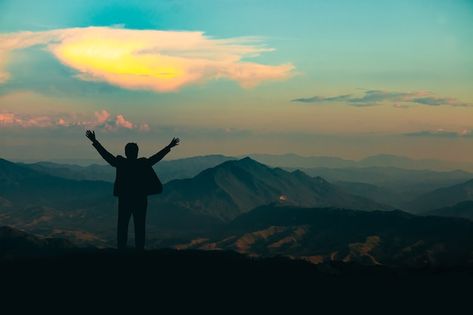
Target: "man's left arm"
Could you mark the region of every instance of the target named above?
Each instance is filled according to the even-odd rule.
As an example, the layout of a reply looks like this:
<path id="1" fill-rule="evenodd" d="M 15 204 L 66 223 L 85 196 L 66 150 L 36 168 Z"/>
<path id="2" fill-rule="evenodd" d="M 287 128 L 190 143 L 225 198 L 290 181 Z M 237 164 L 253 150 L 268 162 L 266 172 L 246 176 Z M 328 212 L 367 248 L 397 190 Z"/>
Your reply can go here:
<path id="1" fill-rule="evenodd" d="M 172 148 L 180 143 L 180 139 L 178 138 L 173 138 L 171 142 L 171 143 L 155 154 L 148 158 L 149 161 L 151 165 L 154 165 L 155 164 L 165 157 L 171 150 L 171 148 Z"/>

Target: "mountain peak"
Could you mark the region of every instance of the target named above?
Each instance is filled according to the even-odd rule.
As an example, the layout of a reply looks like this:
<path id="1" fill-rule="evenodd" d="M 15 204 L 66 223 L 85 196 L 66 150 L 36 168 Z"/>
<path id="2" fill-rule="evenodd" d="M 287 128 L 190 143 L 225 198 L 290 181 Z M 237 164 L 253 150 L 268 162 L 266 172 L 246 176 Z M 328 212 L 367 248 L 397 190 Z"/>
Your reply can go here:
<path id="1" fill-rule="evenodd" d="M 238 161 L 246 163 L 253 163 L 262 164 L 260 163 L 248 156 L 245 157 L 239 160 L 236 161 Z"/>
<path id="2" fill-rule="evenodd" d="M 257 161 L 247 156 L 238 160 L 231 160 L 224 162 L 219 165 L 216 166 L 217 169 L 219 166 L 224 167 L 228 166 L 247 167 L 261 167 L 268 168 L 270 167 Z"/>

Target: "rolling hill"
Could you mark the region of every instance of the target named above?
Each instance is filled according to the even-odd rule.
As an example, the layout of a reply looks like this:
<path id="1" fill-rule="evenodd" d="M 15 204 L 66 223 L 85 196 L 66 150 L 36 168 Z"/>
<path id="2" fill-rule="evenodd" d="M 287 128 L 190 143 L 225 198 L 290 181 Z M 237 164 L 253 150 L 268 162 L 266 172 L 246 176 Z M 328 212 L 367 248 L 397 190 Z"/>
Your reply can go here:
<path id="1" fill-rule="evenodd" d="M 410 266 L 452 266 L 473 263 L 473 222 L 464 219 L 429 216 L 418 216 L 397 210 L 393 211 L 361 211 L 331 208 L 303 208 L 287 206 L 270 205 L 259 207 L 240 216 L 225 226 L 218 235 L 196 239 L 189 243 L 177 244 L 178 248 L 187 249 L 191 248 L 219 250 L 235 250 L 241 253 L 259 256 L 271 256 L 280 255 L 305 259 L 314 263 L 325 263 L 330 261 L 354 262 L 367 265 Z"/>
<path id="2" fill-rule="evenodd" d="M 473 200 L 466 200 L 468 201 L 463 201 L 452 206 L 448 207 L 441 208 L 429 211 L 427 214 L 432 215 L 451 217 L 455 217 L 464 218 L 468 219 L 473 220 Z"/>
<path id="3" fill-rule="evenodd" d="M 8 255 L 32 255 L 38 252 L 53 251 L 68 249 L 77 247 L 74 244 L 65 239 L 59 238 L 47 238 L 41 237 L 7 226 L 0 226 L 0 260 Z"/>
<path id="4" fill-rule="evenodd" d="M 459 184 L 450 186 L 437 189 L 427 193 L 415 199 L 408 204 L 408 209 L 414 212 L 419 213 L 426 213 L 429 211 L 440 208 L 450 207 L 463 201 L 473 200 L 473 179 Z"/>

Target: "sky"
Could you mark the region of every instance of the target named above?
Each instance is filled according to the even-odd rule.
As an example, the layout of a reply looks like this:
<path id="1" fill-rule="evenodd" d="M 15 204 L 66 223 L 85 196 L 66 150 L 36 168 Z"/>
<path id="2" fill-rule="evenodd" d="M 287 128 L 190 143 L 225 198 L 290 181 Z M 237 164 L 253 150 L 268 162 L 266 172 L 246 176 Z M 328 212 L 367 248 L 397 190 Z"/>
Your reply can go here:
<path id="1" fill-rule="evenodd" d="M 58 1 L 0 0 L 0 157 L 15 160 L 93 159 L 98 157 L 84 135 L 86 129 L 94 129 L 99 140 L 114 154 L 122 154 L 126 142 L 138 142 L 142 156 L 154 153 L 176 136 L 183 140 L 169 158 L 211 154 L 240 155 L 254 153 L 326 155 L 357 159 L 376 154 L 393 154 L 419 158 L 432 158 L 456 161 L 471 161 L 473 157 L 473 1 L 460 0 L 444 1 L 341 1 L 220 0 L 104 1 Z"/>

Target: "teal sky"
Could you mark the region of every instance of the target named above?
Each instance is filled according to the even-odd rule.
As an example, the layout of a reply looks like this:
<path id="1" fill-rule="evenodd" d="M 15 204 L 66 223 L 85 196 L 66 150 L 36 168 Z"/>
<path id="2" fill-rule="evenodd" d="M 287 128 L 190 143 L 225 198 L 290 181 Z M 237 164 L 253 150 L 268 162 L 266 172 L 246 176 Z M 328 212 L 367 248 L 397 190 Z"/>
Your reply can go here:
<path id="1" fill-rule="evenodd" d="M 130 140 L 140 143 L 144 155 L 164 145 L 174 136 L 182 137 L 182 143 L 173 157 L 212 153 L 232 154 L 293 152 L 305 155 L 335 155 L 350 158 L 359 158 L 376 153 L 389 153 L 421 158 L 438 158 L 452 160 L 469 160 L 473 154 L 473 1 L 275 1 L 204 1 L 0 1 L 0 81 L 0 122 L 2 157 L 14 159 L 89 158 L 95 154 L 87 145 L 83 132 L 88 126 L 96 129 L 100 139 L 116 153 L 121 153 L 124 143 Z M 86 29 L 95 26 L 105 42 L 112 37 L 127 44 L 148 31 L 180 31 L 191 36 L 192 32 L 203 32 L 198 49 L 181 39 L 178 55 L 170 48 L 162 48 L 164 37 L 145 37 L 151 44 L 136 48 L 131 57 L 149 54 L 144 67 L 120 69 L 127 77 L 117 76 L 116 69 L 103 68 L 95 63 L 70 56 L 80 47 L 64 44 L 62 36 L 68 36 L 94 53 L 101 42 L 78 41 L 95 34 Z M 154 59 L 168 53 L 183 59 L 196 79 L 188 73 L 182 74 L 188 81 L 168 85 L 165 78 L 147 82 L 148 71 L 157 71 Z M 258 52 L 235 52 L 232 45 L 241 44 Z M 159 61 L 164 77 L 176 70 Z M 32 44 L 17 44 L 27 42 L 25 31 L 33 32 L 36 42 Z M 107 114 L 102 121 L 99 117 L 104 110 Z M 71 35 L 71 27 L 80 30 Z M 64 50 L 53 50 L 55 44 Z M 222 39 L 233 42 L 220 44 Z"/>

